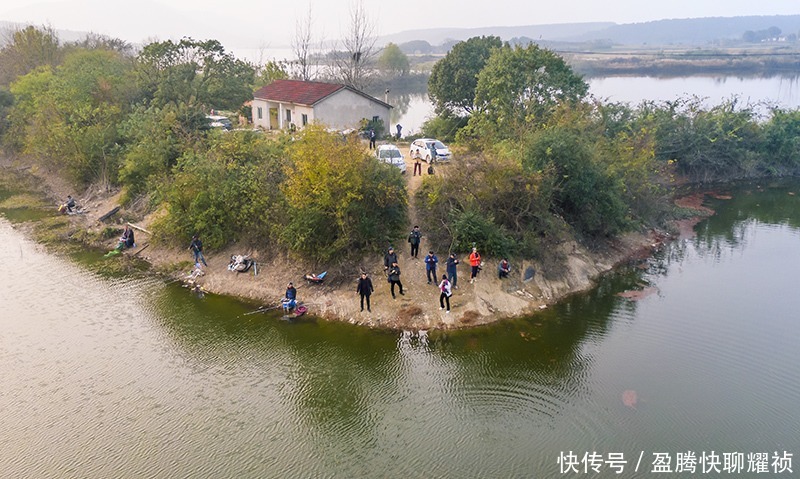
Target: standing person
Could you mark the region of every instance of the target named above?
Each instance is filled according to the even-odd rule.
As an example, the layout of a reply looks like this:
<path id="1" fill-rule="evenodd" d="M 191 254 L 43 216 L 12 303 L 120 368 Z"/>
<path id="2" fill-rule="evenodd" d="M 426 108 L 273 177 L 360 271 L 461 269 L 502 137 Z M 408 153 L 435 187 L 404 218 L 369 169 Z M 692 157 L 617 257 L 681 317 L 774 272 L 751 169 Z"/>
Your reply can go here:
<path id="1" fill-rule="evenodd" d="M 452 288 L 457 289 L 457 264 L 459 264 L 459 261 L 456 256 L 455 253 L 451 253 L 447 260 L 446 266 L 446 270 L 448 278 L 451 283 Z"/>
<path id="2" fill-rule="evenodd" d="M 384 270 L 388 270 L 392 264 L 397 263 L 398 259 L 393 247 L 390 246 L 387 252 L 384 257 Z"/>
<path id="3" fill-rule="evenodd" d="M 400 280 L 400 269 L 396 261 L 395 261 L 390 268 L 388 272 L 388 278 L 389 280 L 391 293 L 393 298 L 396 298 L 394 291 L 395 284 L 399 285 L 399 293 L 404 296 L 403 286 Z"/>
<path id="4" fill-rule="evenodd" d="M 360 296 L 360 309 L 363 313 L 364 307 L 364 301 L 366 297 L 367 311 L 371 313 L 370 304 L 370 298 L 371 294 L 374 290 L 371 280 L 368 276 L 366 272 L 362 272 L 358 282 L 357 291 L 356 291 Z"/>
<path id="5" fill-rule="evenodd" d="M 375 130 L 371 128 L 369 132 L 369 137 L 370 141 L 369 146 L 370 150 L 375 148 L 376 136 Z"/>
<path id="6" fill-rule="evenodd" d="M 397 140 L 400 140 L 401 136 L 402 126 L 399 124 L 397 124 L 396 127 L 397 132 L 396 136 Z"/>
<path id="7" fill-rule="evenodd" d="M 435 142 L 432 142 L 429 147 L 430 153 L 430 164 L 432 165 L 437 162 L 438 157 L 438 153 L 435 144 Z"/>
<path id="8" fill-rule="evenodd" d="M 202 262 L 204 266 L 208 266 L 203 254 L 203 245 L 198 235 L 194 235 L 188 249 L 194 254 L 194 263 Z"/>
<path id="9" fill-rule="evenodd" d="M 431 250 L 424 260 L 426 265 L 427 283 L 430 284 L 437 278 L 436 269 L 438 262 L 438 257 L 433 253 L 435 252 Z"/>
<path id="10" fill-rule="evenodd" d="M 411 247 L 411 256 L 414 258 L 418 258 L 419 247 L 421 240 L 422 236 L 418 226 L 415 225 L 412 230 L 408 238 L 408 242 L 410 243 Z"/>
<path id="11" fill-rule="evenodd" d="M 452 294 L 451 285 L 448 279 L 447 275 L 443 275 L 439 287 L 441 293 L 439 298 L 440 304 L 440 310 L 445 309 L 445 301 L 446 303 L 446 313 L 450 313 L 450 303 L 449 298 Z"/>
<path id="12" fill-rule="evenodd" d="M 498 275 L 499 279 L 507 278 L 510 272 L 510 264 L 507 259 L 508 258 L 503 258 L 501 262 L 499 263 L 498 268 Z"/>
<path id="13" fill-rule="evenodd" d="M 297 303 L 296 299 L 297 297 L 297 291 L 292 282 L 289 282 L 286 289 L 285 296 L 281 301 L 284 311 L 288 313 L 296 307 Z"/>
<path id="14" fill-rule="evenodd" d="M 481 257 L 477 250 L 477 248 L 473 247 L 472 252 L 469 256 L 469 258 L 471 269 L 471 276 L 470 283 L 474 283 L 474 281 L 478 273 L 481 263 Z"/>
<path id="15" fill-rule="evenodd" d="M 417 175 L 417 171 L 419 171 L 419 175 L 422 176 L 422 173 L 421 158 L 419 149 L 416 149 L 414 155 L 413 154 L 414 160 L 414 166 L 413 173 L 412 177 Z"/>

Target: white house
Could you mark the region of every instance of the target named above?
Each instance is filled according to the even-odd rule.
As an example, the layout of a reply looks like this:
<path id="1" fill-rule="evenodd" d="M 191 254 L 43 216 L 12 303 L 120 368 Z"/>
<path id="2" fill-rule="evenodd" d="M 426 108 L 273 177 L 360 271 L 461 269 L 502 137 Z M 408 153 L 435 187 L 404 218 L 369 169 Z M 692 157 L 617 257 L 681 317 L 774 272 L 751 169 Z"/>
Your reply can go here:
<path id="1" fill-rule="evenodd" d="M 319 82 L 288 80 L 277 80 L 255 91 L 252 103 L 252 120 L 254 125 L 266 129 L 285 129 L 293 127 L 300 129 L 314 122 L 323 124 L 330 128 L 341 130 L 358 127 L 362 119 L 372 120 L 376 118 L 381 118 L 388 132 L 389 124 L 389 111 L 393 106 L 346 85 Z"/>

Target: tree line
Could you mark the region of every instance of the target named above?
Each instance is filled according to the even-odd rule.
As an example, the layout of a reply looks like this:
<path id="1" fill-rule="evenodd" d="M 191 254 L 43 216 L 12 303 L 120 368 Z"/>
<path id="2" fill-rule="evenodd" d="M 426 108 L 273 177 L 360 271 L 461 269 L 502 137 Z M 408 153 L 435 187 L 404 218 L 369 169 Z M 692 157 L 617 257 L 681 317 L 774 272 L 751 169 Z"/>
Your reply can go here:
<path id="1" fill-rule="evenodd" d="M 206 115 L 212 110 L 237 112 L 251 98 L 260 74 L 253 65 L 233 57 L 218 41 L 185 39 L 150 43 L 135 54 L 114 41 L 61 45 L 51 30 L 29 27 L 19 32 L 0 52 L 1 66 L 8 74 L 0 88 L 0 138 L 5 149 L 29 161 L 64 173 L 78 189 L 91 184 L 123 189 L 125 204 L 144 205 L 143 212 L 161 212 L 153 228 L 158 238 L 179 245 L 194 234 L 202 234 L 209 248 L 219 248 L 235 241 L 282 249 L 314 261 L 333 262 L 379 248 L 398 237 L 405 223 L 407 200 L 402 178 L 396 169 L 379 162 L 362 147 L 357 138 L 328 133 L 322 125 L 313 125 L 299 134 L 266 135 L 255 131 L 222 132 L 210 128 Z"/>
<path id="2" fill-rule="evenodd" d="M 756 177 L 796 175 L 800 170 L 800 111 L 769 107 L 765 115 L 757 106 L 740 104 L 736 97 L 707 108 L 699 98 L 680 98 L 665 102 L 645 101 L 638 105 L 604 102 L 588 96 L 588 86 L 557 54 L 536 45 L 512 46 L 492 36 L 472 38 L 458 44 L 433 67 L 428 90 L 437 115 L 423 126 L 424 135 L 456 142 L 471 152 L 459 166 L 425 180 L 415 199 L 427 227 L 438 244 L 464 251 L 473 241 L 483 245 L 487 253 L 541 257 L 566 238 L 578 238 L 591 244 L 635 228 L 659 225 L 675 213 L 669 199 L 676 184 L 730 180 Z"/>
<path id="3" fill-rule="evenodd" d="M 188 39 L 150 43 L 135 54 L 123 43 L 101 37 L 62 46 L 51 30 L 29 27 L 0 50 L 0 139 L 6 149 L 37 163 L 65 172 L 77 187 L 96 184 L 123 189 L 125 203 L 160 213 L 153 228 L 160 239 L 179 245 L 196 233 L 213 249 L 238 241 L 285 251 L 315 262 L 342 263 L 381 249 L 403 237 L 410 199 L 399 171 L 374 159 L 355 138 L 330 133 L 317 124 L 297 134 L 266 135 L 251 131 L 220 132 L 209 128 L 205 116 L 211 109 L 238 111 L 265 75 L 282 74 L 235 59 L 218 41 Z M 588 96 L 588 85 L 555 53 L 536 45 L 512 46 L 495 37 L 477 37 L 459 43 L 433 67 L 428 89 L 438 115 L 425 125 L 425 134 L 456 143 L 462 152 L 451 165 L 427 176 L 413 201 L 427 237 L 441 250 L 465 252 L 476 242 L 488 254 L 543 258 L 560 249 L 553 247 L 572 237 L 593 244 L 638 227 L 659 225 L 674 212 L 668 200 L 676 180 L 703 181 L 796 174 L 800 165 L 800 112 L 771 108 L 766 118 L 734 99 L 709 108 L 692 98 L 632 105 L 602 102 Z"/>

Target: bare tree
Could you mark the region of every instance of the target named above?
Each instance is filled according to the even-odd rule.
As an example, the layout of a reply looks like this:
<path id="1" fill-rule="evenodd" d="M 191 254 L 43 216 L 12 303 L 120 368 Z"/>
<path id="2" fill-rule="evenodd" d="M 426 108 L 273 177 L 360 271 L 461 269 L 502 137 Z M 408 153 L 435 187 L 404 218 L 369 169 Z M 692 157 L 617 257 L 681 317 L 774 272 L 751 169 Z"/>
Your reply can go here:
<path id="1" fill-rule="evenodd" d="M 371 63 L 377 52 L 375 45 L 377 40 L 375 20 L 369 16 L 363 0 L 358 0 L 351 5 L 350 14 L 350 24 L 341 41 L 341 45 L 337 49 L 335 62 L 339 80 L 343 83 L 356 89 L 363 90 L 368 86 L 372 79 Z"/>
<path id="2" fill-rule="evenodd" d="M 303 18 L 298 18 L 296 22 L 295 34 L 291 44 L 292 49 L 296 59 L 295 62 L 296 67 L 295 76 L 299 79 L 305 81 L 311 80 L 313 75 L 311 61 L 312 34 L 313 26 L 312 5 L 309 3 L 307 15 Z"/>

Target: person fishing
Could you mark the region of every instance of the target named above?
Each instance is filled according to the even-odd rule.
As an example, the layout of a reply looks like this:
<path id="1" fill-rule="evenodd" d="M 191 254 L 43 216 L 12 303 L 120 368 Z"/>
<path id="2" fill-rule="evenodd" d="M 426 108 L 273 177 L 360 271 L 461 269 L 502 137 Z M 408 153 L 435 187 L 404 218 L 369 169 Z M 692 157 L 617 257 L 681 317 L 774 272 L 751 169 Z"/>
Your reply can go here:
<path id="1" fill-rule="evenodd" d="M 289 282 L 286 289 L 285 296 L 281 301 L 283 308 L 284 312 L 288 313 L 294 309 L 297 305 L 297 291 L 292 282 Z"/>
<path id="2" fill-rule="evenodd" d="M 203 245 L 198 235 L 194 235 L 188 249 L 193 253 L 194 261 L 196 264 L 200 262 L 205 266 L 208 266 L 203 254 Z"/>
<path id="3" fill-rule="evenodd" d="M 123 249 L 131 248 L 135 246 L 134 232 L 130 225 L 126 225 L 123 231 L 122 235 L 119 240 L 118 249 L 122 250 Z"/>

